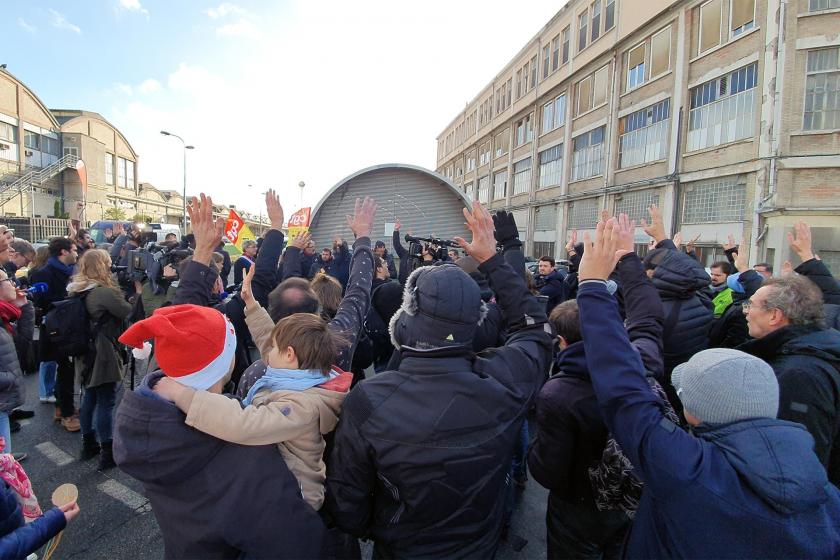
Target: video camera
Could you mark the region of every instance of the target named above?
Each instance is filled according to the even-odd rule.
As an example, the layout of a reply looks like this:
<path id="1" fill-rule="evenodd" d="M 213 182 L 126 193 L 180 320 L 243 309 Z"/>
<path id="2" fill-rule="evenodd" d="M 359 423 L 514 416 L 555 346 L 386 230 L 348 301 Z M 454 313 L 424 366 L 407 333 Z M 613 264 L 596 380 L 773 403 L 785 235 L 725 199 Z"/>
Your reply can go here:
<path id="1" fill-rule="evenodd" d="M 431 263 L 439 261 L 444 261 L 448 259 L 448 254 L 447 247 L 460 248 L 459 244 L 454 241 L 450 240 L 432 237 L 417 237 L 406 234 L 404 239 L 409 245 L 408 249 L 409 271 L 412 271 L 426 263 Z M 432 256 L 431 262 L 424 260 L 424 253 Z"/>
<path id="2" fill-rule="evenodd" d="M 149 281 L 155 294 L 159 292 L 159 286 L 164 287 L 169 283 L 178 279 L 178 266 L 184 259 L 192 254 L 192 249 L 180 249 L 178 242 L 160 243 L 149 241 L 139 248 L 128 251 L 128 266 L 114 267 L 119 272 L 125 283 L 131 283 L 135 281 Z M 174 276 L 164 276 L 164 270 L 169 265 L 175 272 Z"/>

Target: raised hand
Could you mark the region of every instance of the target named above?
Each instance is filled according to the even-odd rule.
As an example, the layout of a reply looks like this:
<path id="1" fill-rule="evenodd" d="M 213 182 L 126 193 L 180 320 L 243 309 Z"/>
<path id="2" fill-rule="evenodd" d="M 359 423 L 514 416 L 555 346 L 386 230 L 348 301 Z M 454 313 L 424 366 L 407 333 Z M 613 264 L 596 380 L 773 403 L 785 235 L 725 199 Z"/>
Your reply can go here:
<path id="1" fill-rule="evenodd" d="M 680 251 L 683 240 L 682 232 L 678 232 L 674 235 L 672 240 L 678 251 L 679 249 Z"/>
<path id="2" fill-rule="evenodd" d="M 791 262 L 789 261 L 785 261 L 782 266 L 781 271 L 781 276 L 789 276 L 795 274 L 794 269 Z"/>
<path id="3" fill-rule="evenodd" d="M 698 241 L 701 235 L 701 234 L 698 233 L 695 237 L 688 241 L 686 245 L 686 252 L 690 254 L 695 252 L 695 248 L 696 242 Z"/>
<path id="4" fill-rule="evenodd" d="M 246 275 L 244 276 L 240 290 L 240 296 L 245 304 L 246 308 L 251 309 L 259 305 L 253 296 L 252 287 L 252 282 L 256 269 L 256 265 L 251 265 Z"/>
<path id="5" fill-rule="evenodd" d="M 727 242 L 723 243 L 723 247 L 725 251 L 729 251 L 737 248 L 737 246 L 735 242 L 735 239 L 733 235 L 729 234 L 728 237 Z"/>
<path id="6" fill-rule="evenodd" d="M 739 272 L 743 272 L 749 269 L 749 246 L 746 239 L 746 234 L 745 232 L 740 243 L 738 253 L 736 253 L 735 262 L 735 267 Z"/>
<path id="7" fill-rule="evenodd" d="M 119 236 L 125 234 L 125 232 L 124 227 L 122 223 L 115 223 L 113 227 L 113 234 L 117 236 Z"/>
<path id="8" fill-rule="evenodd" d="M 567 242 L 565 249 L 568 254 L 574 254 L 574 247 L 577 242 L 577 230 L 573 229 Z"/>
<path id="9" fill-rule="evenodd" d="M 76 501 L 64 505 L 59 508 L 63 513 L 67 524 L 68 524 L 77 518 L 81 511 Z"/>
<path id="10" fill-rule="evenodd" d="M 213 252 L 220 243 L 224 232 L 225 221 L 222 217 L 217 220 L 213 218 L 213 206 L 211 197 L 201 193 L 200 199 L 193 197 L 192 202 L 187 208 L 195 238 L 196 246 L 193 257 L 194 261 L 209 265 Z"/>
<path id="11" fill-rule="evenodd" d="M 626 248 L 623 248 L 622 243 L 626 244 L 626 237 L 631 225 L 635 228 L 635 224 L 626 220 L 626 215 L 623 226 L 614 217 L 605 222 L 601 221 L 597 224 L 595 242 L 592 241 L 587 233 L 584 234 L 584 244 L 585 248 L 578 272 L 580 281 L 597 279 L 598 280 L 606 280 L 614 269 L 616 264 L 620 258 L 629 252 Z"/>
<path id="12" fill-rule="evenodd" d="M 378 206 L 373 199 L 366 197 L 363 201 L 357 198 L 353 216 L 346 216 L 348 226 L 357 238 L 366 237 L 370 235 Z"/>
<path id="13" fill-rule="evenodd" d="M 812 236 L 810 228 L 807 223 L 801 221 L 794 224 L 792 233 L 787 234 L 789 244 L 793 250 L 800 258 L 804 262 L 815 258 L 812 247 Z"/>
<path id="14" fill-rule="evenodd" d="M 307 231 L 300 234 L 294 238 L 290 244 L 290 246 L 303 250 L 310 241 L 311 241 L 312 237 L 310 232 Z"/>
<path id="15" fill-rule="evenodd" d="M 618 216 L 616 225 L 613 231 L 613 235 L 617 237 L 618 241 L 618 246 L 617 250 L 623 251 L 625 254 L 635 252 L 635 232 L 636 226 L 635 221 L 630 220 L 627 214 L 623 213 Z"/>
<path id="16" fill-rule="evenodd" d="M 666 238 L 665 230 L 661 211 L 655 203 L 649 207 L 648 211 L 651 219 L 649 224 L 644 218 L 641 222 L 641 226 L 647 234 L 654 238 L 658 244 Z"/>
<path id="17" fill-rule="evenodd" d="M 271 226 L 271 229 L 281 230 L 284 220 L 284 212 L 279 197 L 273 189 L 268 189 L 265 195 L 265 200 L 267 211 Z"/>
<path id="18" fill-rule="evenodd" d="M 456 237 L 453 239 L 471 256 L 480 263 L 487 261 L 496 254 L 496 243 L 494 235 L 494 226 L 492 217 L 488 211 L 477 201 L 472 202 L 472 211 L 464 207 L 463 212 L 466 219 L 466 225 L 472 234 L 472 242 L 468 243 L 464 238 Z"/>
<path id="19" fill-rule="evenodd" d="M 492 216 L 494 227 L 496 240 L 503 245 L 514 240 L 518 239 L 519 234 L 513 213 L 509 213 L 503 210 Z"/>
<path id="20" fill-rule="evenodd" d="M 394 226 L 394 231 L 400 231 L 401 225 L 401 223 L 399 219 L 396 219 Z"/>

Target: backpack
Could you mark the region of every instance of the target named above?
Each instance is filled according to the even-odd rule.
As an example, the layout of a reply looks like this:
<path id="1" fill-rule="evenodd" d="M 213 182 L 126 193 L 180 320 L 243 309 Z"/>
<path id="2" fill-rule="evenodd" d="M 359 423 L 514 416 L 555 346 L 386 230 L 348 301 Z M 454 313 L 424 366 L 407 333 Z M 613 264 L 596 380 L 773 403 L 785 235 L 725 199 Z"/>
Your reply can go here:
<path id="1" fill-rule="evenodd" d="M 86 305 L 86 299 L 91 290 L 88 290 L 53 303 L 52 307 L 45 315 L 43 324 L 47 343 L 53 355 L 60 356 L 80 357 L 93 352 L 95 347 L 95 338 L 107 314 L 103 315 L 95 326 L 91 326 L 91 322 Z"/>
<path id="2" fill-rule="evenodd" d="M 643 484 L 633 473 L 633 467 L 612 434 L 609 434 L 600 462 L 595 466 L 588 469 L 589 477 L 596 505 L 599 511 L 618 510 L 623 511 L 631 520 L 634 516 L 642 494 Z M 653 392 L 659 399 L 666 418 L 675 424 L 679 426 L 680 422 L 661 385 L 653 377 L 645 376 Z"/>

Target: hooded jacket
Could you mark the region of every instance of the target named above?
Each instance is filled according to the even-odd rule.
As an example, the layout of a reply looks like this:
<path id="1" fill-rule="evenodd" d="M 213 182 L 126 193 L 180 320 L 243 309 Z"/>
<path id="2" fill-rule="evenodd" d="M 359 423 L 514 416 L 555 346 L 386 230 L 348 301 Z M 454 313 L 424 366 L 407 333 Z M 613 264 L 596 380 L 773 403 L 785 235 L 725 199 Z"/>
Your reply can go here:
<path id="1" fill-rule="evenodd" d="M 403 347 L 399 370 L 384 372 L 357 385 L 346 398 L 328 467 L 326 506 L 339 528 L 356 536 L 371 536 L 375 542 L 374 557 L 492 558 L 501 535 L 512 453 L 526 412 L 548 369 L 552 342 L 543 305 L 529 294 L 520 276 L 497 254 L 479 267 L 488 274 L 511 330 L 506 346 L 475 355 L 464 345 L 422 350 Z"/>
<path id="2" fill-rule="evenodd" d="M 759 339 L 742 344 L 738 349 L 760 358 L 772 366 L 779 383 L 780 397 L 779 418 L 803 424 L 814 438 L 814 451 L 828 471 L 829 478 L 835 485 L 840 486 L 840 332 L 832 329 L 821 329 L 814 327 L 786 326 Z"/>
<path id="3" fill-rule="evenodd" d="M 664 308 L 664 320 L 663 347 L 665 367 L 665 379 L 670 381 L 670 374 L 674 367 L 686 361 L 694 354 L 707 348 L 709 344 L 709 333 L 714 317 L 711 303 L 703 291 L 710 284 L 710 277 L 696 260 L 681 251 L 677 251 L 670 240 L 664 240 L 657 245 L 657 249 L 648 254 L 644 261 L 657 263 L 652 280 L 661 298 Z"/>
<path id="4" fill-rule="evenodd" d="M 538 276 L 536 280 L 536 285 L 538 286 L 540 294 L 548 297 L 547 312 L 550 314 L 554 307 L 567 300 L 567 290 L 564 277 L 556 270 L 552 270 L 547 276 Z"/>
<path id="5" fill-rule="evenodd" d="M 0 412 L 8 413 L 25 402 L 25 389 L 23 383 L 23 376 L 16 346 L 16 338 L 31 339 L 34 333 L 34 307 L 28 303 L 21 308 L 21 315 L 13 327 L 14 335 L 8 332 L 0 322 Z"/>
<path id="6" fill-rule="evenodd" d="M 801 426 L 776 419 L 759 419 L 697 429 L 697 438 L 665 419 L 643 376 L 644 368 L 631 346 L 614 302 L 601 282 L 586 282 L 579 288 L 578 299 L 582 316 L 597 316 L 601 320 L 582 322 L 581 327 L 592 382 L 605 421 L 646 486 L 625 546 L 624 557 L 635 558 L 837 558 L 840 554 L 840 491 L 828 482 L 825 472 L 811 450 L 813 440 Z"/>
<path id="7" fill-rule="evenodd" d="M 222 440 L 243 445 L 256 445 L 277 444 L 286 465 L 299 482 L 304 499 L 317 511 L 323 505 L 326 468 L 324 460 L 325 436 L 335 429 L 342 403 L 352 382 L 352 374 L 341 372 L 339 376 L 316 387 L 302 391 L 261 391 L 254 397 L 252 405 L 244 408 L 236 400 L 203 391 L 196 391 L 186 417 L 186 424 Z"/>
<path id="8" fill-rule="evenodd" d="M 301 497 L 298 483 L 286 466 L 276 446 L 244 446 L 225 442 L 187 426 L 182 412 L 153 392 L 152 387 L 163 374 L 155 372 L 146 377 L 136 391 L 126 391 L 116 412 L 114 436 L 114 459 L 122 470 L 142 483 L 163 535 L 166 558 L 320 558 L 326 543 L 326 530 L 319 516 Z"/>

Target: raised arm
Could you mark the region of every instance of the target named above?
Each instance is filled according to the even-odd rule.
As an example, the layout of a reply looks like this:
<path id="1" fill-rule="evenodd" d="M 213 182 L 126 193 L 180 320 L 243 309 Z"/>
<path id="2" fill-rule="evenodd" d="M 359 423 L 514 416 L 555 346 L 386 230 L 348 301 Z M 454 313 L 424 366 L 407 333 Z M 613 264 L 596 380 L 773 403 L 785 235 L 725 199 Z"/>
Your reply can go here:
<path id="1" fill-rule="evenodd" d="M 819 287 L 823 294 L 825 303 L 840 304 L 840 286 L 824 263 L 816 258 L 813 252 L 811 231 L 809 225 L 804 222 L 794 223 L 794 233 L 788 233 L 788 240 L 793 251 L 798 255 L 802 262 L 794 271 L 805 276 Z"/>
<path id="2" fill-rule="evenodd" d="M 645 379 L 645 368 L 639 356 L 634 350 L 619 313 L 616 301 L 607 291 L 605 282 L 619 260 L 625 253 L 612 231 L 617 227 L 613 219 L 605 223 L 599 221 L 594 244 L 587 240 L 581 264 L 578 303 L 582 317 L 597 317 L 598 321 L 581 321 L 581 330 L 590 376 L 605 422 L 627 455 L 648 491 L 665 494 L 678 485 L 693 478 L 702 466 L 703 448 L 699 440 L 687 434 L 666 419 L 660 402 Z"/>
<path id="3" fill-rule="evenodd" d="M 370 305 L 373 274 L 373 255 L 369 236 L 377 208 L 375 202 L 368 197 L 363 201 L 357 199 L 353 217 L 347 215 L 347 222 L 356 237 L 347 288 L 335 316 L 329 324 L 329 328 L 344 333 L 350 344 L 342 350 L 335 364 L 344 371 L 350 371 L 354 351 Z"/>
<path id="4" fill-rule="evenodd" d="M 302 252 L 311 239 L 311 235 L 308 231 L 303 233 L 294 238 L 287 248 L 283 258 L 282 280 L 294 277 L 305 277 L 302 267 Z"/>
<path id="5" fill-rule="evenodd" d="M 252 289 L 255 298 L 264 308 L 268 303 L 268 295 L 277 285 L 276 270 L 283 248 L 284 236 L 281 230 L 284 219 L 283 209 L 278 196 L 273 189 L 269 189 L 265 194 L 266 205 L 271 227 L 265 236 L 255 263 L 256 272 L 253 277 Z"/>
<path id="6" fill-rule="evenodd" d="M 520 239 L 517 225 L 513 214 L 502 210 L 493 215 L 494 229 L 494 234 L 497 241 L 503 248 L 503 252 L 504 260 L 516 271 L 521 273 L 523 280 L 526 278 L 525 257 L 522 251 L 522 244 Z"/>
<path id="7" fill-rule="evenodd" d="M 195 238 L 196 247 L 191 260 L 180 273 L 179 286 L 172 304 L 192 304 L 206 306 L 210 305 L 212 289 L 219 275 L 209 268 L 213 252 L 221 241 L 224 228 L 224 220 L 220 217 L 217 221 L 213 217 L 212 199 L 202 193 L 199 199 L 194 198 L 187 208 Z"/>
<path id="8" fill-rule="evenodd" d="M 404 247 L 401 242 L 400 236 L 400 232 L 401 224 L 399 220 L 396 220 L 392 237 L 392 243 L 395 251 L 400 259 L 405 259 L 408 255 L 407 251 Z"/>

